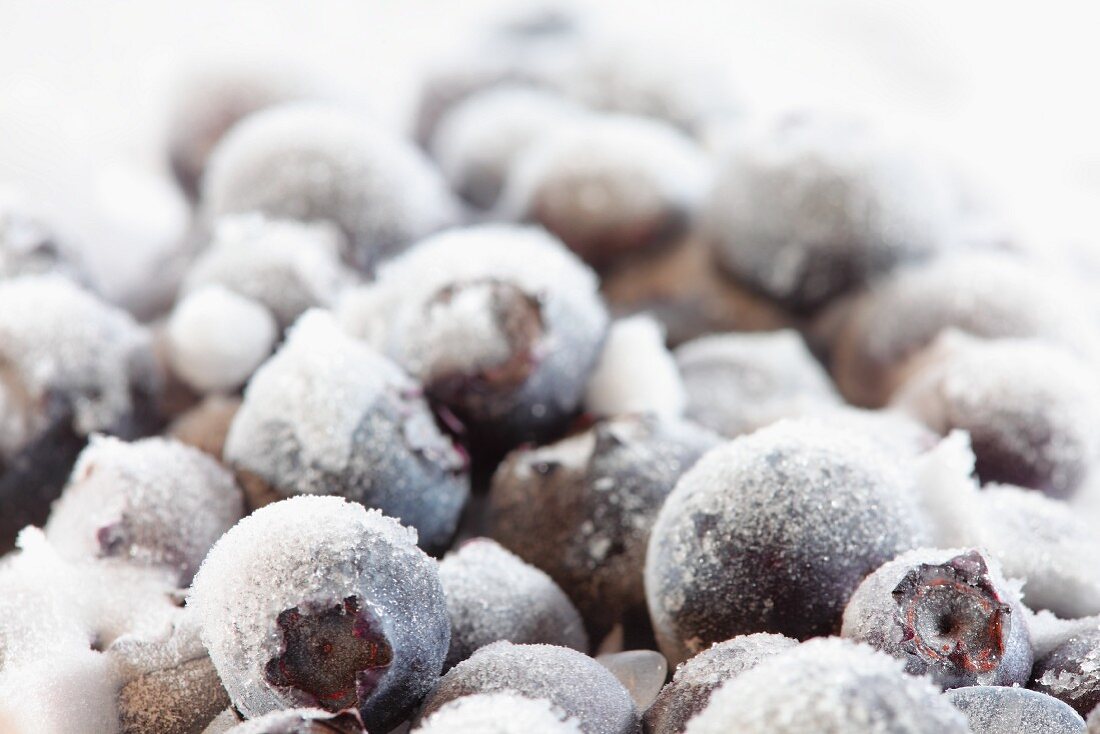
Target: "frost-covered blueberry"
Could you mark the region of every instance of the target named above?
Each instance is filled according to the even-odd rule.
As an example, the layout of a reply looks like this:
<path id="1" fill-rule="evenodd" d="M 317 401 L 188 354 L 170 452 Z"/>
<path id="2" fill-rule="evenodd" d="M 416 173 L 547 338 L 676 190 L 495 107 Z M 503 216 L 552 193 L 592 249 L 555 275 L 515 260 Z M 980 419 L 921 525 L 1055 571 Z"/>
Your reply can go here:
<path id="1" fill-rule="evenodd" d="M 452 189 L 467 202 L 480 209 L 490 209 L 495 205 L 516 161 L 529 147 L 581 114 L 579 109 L 552 92 L 534 87 L 511 85 L 501 85 L 475 94 L 458 104 L 440 122 L 431 143 L 431 152 Z"/>
<path id="2" fill-rule="evenodd" d="M 797 311 L 811 311 L 908 261 L 927 257 L 946 245 L 958 203 L 951 185 L 922 159 L 884 141 L 857 124 L 806 116 L 784 120 L 755 139 L 743 140 L 720 163 L 706 213 L 706 229 L 718 262 L 731 276 Z"/>
<path id="3" fill-rule="evenodd" d="M 377 124 L 323 106 L 305 103 L 280 106 L 259 112 L 235 127 L 213 152 L 203 187 L 204 206 L 209 217 L 256 210 L 272 217 L 331 223 L 340 229 L 348 242 L 347 260 L 366 271 L 415 240 L 455 222 L 458 208 L 438 171 L 412 146 L 380 129 Z"/>
<path id="4" fill-rule="evenodd" d="M 677 663 L 707 648 L 711 643 L 754 632 L 776 632 L 800 639 L 838 632 L 844 606 L 863 577 L 901 552 L 920 546 L 927 534 L 926 522 L 917 505 L 907 463 L 881 450 L 872 440 L 855 433 L 844 434 L 811 420 L 785 420 L 712 450 L 681 478 L 656 517 L 646 557 L 645 586 L 650 614 L 663 653 Z"/>
<path id="5" fill-rule="evenodd" d="M 333 712 L 356 707 L 369 730 L 387 731 L 404 719 L 437 679 L 447 652 L 450 630 L 445 599 L 434 561 L 415 546 L 416 533 L 391 518 L 336 497 L 296 497 L 263 507 L 233 527 L 214 545 L 195 578 L 188 602 L 198 613 L 204 642 L 235 707 L 250 718 L 285 707 L 314 706 Z"/>
<path id="6" fill-rule="evenodd" d="M 219 285 L 263 305 L 274 317 L 281 332 L 287 328 L 310 307 L 330 307 L 343 287 L 350 284 L 351 276 L 339 259 L 343 241 L 338 231 L 330 225 L 269 218 L 253 213 L 223 217 L 217 221 L 211 243 L 190 266 L 182 284 L 183 293 L 190 293 L 210 285 Z"/>
<path id="7" fill-rule="evenodd" d="M 87 436 L 96 431 L 130 437 L 146 434 L 159 423 L 156 401 L 161 382 L 148 332 L 123 311 L 108 305 L 59 275 L 21 276 L 0 283 L 0 507 L 0 550 L 9 549 L 20 527 L 44 522 L 51 502 L 58 495 Z"/>
<path id="8" fill-rule="evenodd" d="M 651 416 L 627 416 L 600 422 L 587 431 L 542 448 L 518 449 L 506 458 L 493 477 L 490 501 L 491 535 L 522 558 L 550 574 L 581 610 L 593 639 L 600 639 L 615 623 L 645 619 L 645 593 L 642 575 L 650 529 L 660 508 L 682 474 L 720 441 L 715 435 L 690 423 L 660 420 Z"/>
<path id="9" fill-rule="evenodd" d="M 449 669 L 486 645 L 501 640 L 524 644 L 538 643 L 559 645 L 586 652 L 588 643 L 581 617 L 569 599 L 549 576 L 526 563 L 490 539 L 476 538 L 465 543 L 456 551 L 449 554 L 439 563 L 439 575 L 446 597 L 451 623 L 451 640 L 445 668 Z"/>
<path id="10" fill-rule="evenodd" d="M 167 135 L 168 159 L 173 174 L 184 192 L 192 198 L 197 198 L 211 153 L 226 133 L 242 119 L 259 110 L 304 96 L 306 85 L 304 80 L 295 78 L 284 69 L 222 66 L 199 71 L 181 82 L 175 90 L 169 113 Z"/>
<path id="11" fill-rule="evenodd" d="M 170 439 L 150 438 L 131 443 L 96 435 L 78 459 L 70 482 L 54 505 L 45 528 L 47 539 L 66 557 L 73 559 L 112 559 L 170 570 L 183 588 L 187 586 L 212 544 L 241 518 L 244 510 L 242 493 L 227 470 L 204 453 Z"/>
<path id="12" fill-rule="evenodd" d="M 868 647 L 835 638 L 812 640 L 780 654 L 735 677 L 715 692 L 705 710 L 689 722 L 685 734 L 724 734 L 734 731 L 744 734 L 880 734 L 970 734 L 965 716 L 951 705 L 928 680 L 904 674 L 901 663 Z"/>
<path id="13" fill-rule="evenodd" d="M 892 402 L 943 436 L 955 429 L 968 431 L 979 477 L 983 483 L 998 482 L 1037 489 L 1057 498 L 1070 497 L 1085 483 L 1100 455 L 1100 383 L 1089 365 L 1061 348 L 1039 340 L 1011 339 L 984 341 L 955 332 L 945 332 L 915 362 Z"/>
<path id="14" fill-rule="evenodd" d="M 639 724 L 638 712 L 628 692 L 608 670 L 591 658 L 572 649 L 548 645 L 516 645 L 503 641 L 483 647 L 443 676 L 424 702 L 414 726 L 424 722 L 451 701 L 476 694 L 513 692 L 526 697 L 544 699 L 579 723 L 579 729 L 587 734 L 634 734 Z"/>
<path id="15" fill-rule="evenodd" d="M 511 692 L 498 692 L 464 696 L 448 703 L 427 718 L 414 730 L 414 734 L 533 734 L 579 734 L 583 731 L 577 719 L 566 716 L 563 711 L 544 698 L 531 698 Z"/>
<path id="16" fill-rule="evenodd" d="M 646 313 L 617 320 L 611 325 L 598 362 L 588 382 L 584 404 L 585 412 L 597 416 L 607 417 L 626 414 L 650 413 L 662 418 L 673 419 L 683 416 L 686 399 L 685 389 L 676 363 L 665 345 L 664 329 L 656 319 Z"/>
<path id="17" fill-rule="evenodd" d="M 994 560 L 977 550 L 920 550 L 905 553 L 880 567 L 859 585 L 844 611 L 842 636 L 870 645 L 905 662 L 906 671 L 915 675 L 928 675 L 945 689 L 974 685 L 1023 685 L 1027 681 L 1033 658 L 1028 624 L 1016 592 L 1004 579 Z"/>
<path id="18" fill-rule="evenodd" d="M 1031 674 L 1030 688 L 1052 696 L 1066 703 L 1084 717 L 1100 705 L 1100 628 L 1094 628 L 1071 635 L 1051 651 L 1037 658 Z"/>
<path id="19" fill-rule="evenodd" d="M 369 734 L 354 709 L 336 713 L 314 708 L 296 708 L 272 712 L 238 724 L 227 730 L 224 734 Z"/>
<path id="20" fill-rule="evenodd" d="M 271 314 L 262 304 L 218 285 L 209 285 L 188 294 L 177 303 L 167 323 L 166 333 L 168 361 L 173 372 L 196 393 L 231 393 L 241 387 L 271 352 L 277 337 L 277 325 Z"/>
<path id="21" fill-rule="evenodd" d="M 502 214 L 512 219 L 537 223 L 561 239 L 568 247 L 597 268 L 610 266 L 623 257 L 669 244 L 685 232 L 695 218 L 709 183 L 708 163 L 696 145 L 680 132 L 656 121 L 624 116 L 606 116 L 561 125 L 558 130 L 527 149 L 518 159 L 499 202 Z"/>
<path id="22" fill-rule="evenodd" d="M 733 437 L 750 432 L 783 418 L 797 417 L 809 411 L 838 405 L 841 401 L 825 371 L 810 353 L 800 335 L 791 329 L 758 334 L 733 333 L 707 336 L 679 345 L 675 357 L 687 392 L 687 417 L 726 436 Z"/>
<path id="23" fill-rule="evenodd" d="M 502 445 L 507 448 L 527 440 L 545 439 L 559 431 L 578 409 L 604 337 L 608 319 L 594 274 L 553 238 L 537 229 L 498 225 L 487 225 L 444 233 L 423 241 L 381 269 L 375 285 L 349 293 L 339 311 L 346 330 L 373 343 L 422 382 L 428 396 L 465 424 L 475 445 Z"/>
<path id="24" fill-rule="evenodd" d="M 1078 319 L 1081 300 L 1074 297 L 1073 283 L 1044 274 L 1041 268 L 1018 257 L 1005 254 L 972 252 L 946 256 L 896 272 L 848 304 L 839 304 L 822 318 L 833 323 L 825 339 L 830 345 L 830 368 L 838 387 L 850 402 L 871 407 L 885 405 L 896 388 L 907 361 L 934 341 L 944 330 L 953 329 L 984 338 L 1042 337 L 1088 354 L 1094 341 Z"/>
<path id="25" fill-rule="evenodd" d="M 75 260 L 75 255 L 63 248 L 46 223 L 36 216 L 20 194 L 0 187 L 0 280 L 23 275 L 61 273 L 80 280 L 82 269 Z"/>
<path id="26" fill-rule="evenodd" d="M 296 323 L 280 350 L 257 371 L 245 391 L 244 400 L 231 425 L 225 447 L 225 460 L 237 471 L 244 485 L 257 484 L 250 493 L 261 493 L 265 486 L 284 496 L 299 494 L 339 495 L 378 509 L 417 529 L 424 548 L 443 549 L 452 537 L 469 490 L 464 457 L 438 428 L 417 383 L 393 363 L 363 343 L 344 334 L 327 312 L 309 311 Z"/>
<path id="27" fill-rule="evenodd" d="M 1045 734 L 1086 734 L 1086 725 L 1081 716 L 1064 703 L 1044 694 L 1015 687 L 981 685 L 955 689 L 947 692 L 944 696 L 966 715 L 971 731 L 975 734 L 1016 734 L 1020 732 L 1041 732 Z"/>
<path id="28" fill-rule="evenodd" d="M 645 734 L 681 734 L 690 719 L 706 707 L 714 691 L 727 681 L 780 653 L 795 647 L 799 642 L 782 635 L 761 633 L 736 637 L 714 645 L 679 666 L 670 682 L 666 684 L 643 717 Z"/>

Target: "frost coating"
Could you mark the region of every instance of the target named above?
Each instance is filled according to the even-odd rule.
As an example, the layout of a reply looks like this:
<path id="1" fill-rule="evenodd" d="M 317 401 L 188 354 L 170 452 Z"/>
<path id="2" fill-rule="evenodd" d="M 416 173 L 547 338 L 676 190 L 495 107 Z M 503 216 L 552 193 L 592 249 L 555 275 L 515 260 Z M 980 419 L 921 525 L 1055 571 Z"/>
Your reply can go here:
<path id="1" fill-rule="evenodd" d="M 887 563 L 866 578 L 852 596 L 844 612 L 842 636 L 867 644 L 905 662 L 908 674 L 927 675 L 947 689 L 970 685 L 1024 685 L 1032 665 L 1032 649 L 1027 621 L 1015 588 L 1004 579 L 996 562 L 976 550 L 919 550 L 908 552 Z"/>
<path id="2" fill-rule="evenodd" d="M 900 662 L 867 647 L 834 638 L 812 640 L 774 657 L 739 675 L 714 693 L 706 709 L 688 723 L 686 734 L 725 734 L 734 731 L 744 734 L 803 734 L 810 731 L 820 734 L 970 734 L 965 717 L 950 704 L 928 680 L 903 674 Z"/>
<path id="3" fill-rule="evenodd" d="M 484 225 L 440 234 L 420 243 L 382 268 L 376 284 L 350 293 L 340 307 L 341 322 L 352 335 L 367 339 L 425 384 L 426 392 L 471 427 L 511 443 L 544 435 L 576 411 L 606 331 L 607 313 L 597 291 L 596 276 L 553 238 L 536 229 L 501 225 Z"/>
<path id="4" fill-rule="evenodd" d="M 599 416 L 613 416 L 634 413 L 651 413 L 665 419 L 677 419 L 683 414 L 686 400 L 685 388 L 675 362 L 665 345 L 664 329 L 661 323 L 647 313 L 617 320 L 611 326 L 597 365 L 588 382 L 584 404 L 586 411 Z"/>
<path id="5" fill-rule="evenodd" d="M 682 474 L 719 441 L 716 436 L 692 424 L 676 421 L 663 421 L 652 416 L 627 416 L 599 422 L 587 432 L 538 449 L 520 449 L 507 456 L 493 478 L 490 500 L 490 518 L 493 537 L 528 562 L 548 572 L 578 606 L 596 640 L 625 616 L 644 613 L 645 596 L 642 573 L 650 530 L 660 508 Z"/>
<path id="6" fill-rule="evenodd" d="M 377 508 L 418 529 L 424 547 L 442 547 L 450 539 L 469 490 L 462 457 L 436 426 L 417 385 L 401 369 L 365 344 L 344 334 L 326 312 L 308 311 L 291 330 L 281 349 L 257 371 L 246 390 L 244 401 L 231 426 L 225 448 L 225 459 L 238 470 L 247 472 L 286 497 L 295 493 L 340 495 Z"/>
<path id="7" fill-rule="evenodd" d="M 853 290 L 902 263 L 927 257 L 945 245 L 958 205 L 950 184 L 922 159 L 880 140 L 855 123 L 808 116 L 785 120 L 767 132 L 736 147 L 721 164 L 707 210 L 707 231 L 719 262 L 733 277 L 796 309 L 811 310 L 848 291 Z"/>
<path id="8" fill-rule="evenodd" d="M 446 595 L 451 624 L 451 640 L 445 668 L 449 669 L 486 645 L 501 640 L 524 644 L 535 643 L 555 644 L 585 652 L 588 648 L 588 642 L 579 613 L 564 593 L 545 573 L 527 564 L 492 540 L 479 538 L 463 544 L 457 551 L 448 554 L 439 564 L 439 575 Z"/>
<path id="9" fill-rule="evenodd" d="M 714 643 L 741 634 L 771 630 L 802 639 L 836 631 L 846 601 L 863 577 L 899 553 L 920 545 L 928 529 L 913 497 L 914 490 L 904 458 L 884 454 L 872 441 L 857 434 L 841 434 L 813 421 L 783 421 L 713 449 L 682 477 L 660 511 L 650 537 L 645 573 L 646 595 L 658 642 L 669 661 L 680 662 Z"/>
<path id="10" fill-rule="evenodd" d="M 1030 687 L 1054 697 L 1068 704 L 1083 716 L 1100 706 L 1100 625 L 1093 623 L 1089 628 L 1072 634 L 1052 650 L 1038 657 L 1031 673 Z"/>
<path id="11" fill-rule="evenodd" d="M 339 292 L 350 280 L 350 273 L 342 266 L 339 256 L 343 243 L 343 237 L 330 225 L 269 218 L 253 213 L 223 217 L 217 221 L 212 242 L 190 267 L 182 285 L 183 293 L 190 293 L 210 285 L 219 285 L 263 305 L 275 317 L 280 330 L 285 330 L 303 313 L 311 307 L 332 306 Z"/>
<path id="12" fill-rule="evenodd" d="M 202 639 L 235 706 L 249 717 L 283 708 L 303 705 L 326 706 L 332 703 L 315 695 L 337 675 L 344 676 L 338 683 L 345 686 L 354 680 L 354 702 L 368 727 L 386 730 L 400 722 L 431 686 L 443 665 L 450 633 L 445 601 L 434 562 L 415 546 L 416 532 L 377 512 L 335 497 L 296 497 L 266 506 L 240 522 L 216 543 L 195 578 L 188 604 L 194 606 L 202 625 Z M 376 644 L 374 660 L 385 665 L 364 669 L 361 657 L 350 663 L 344 657 L 333 657 L 331 666 L 312 667 L 308 656 L 331 648 L 295 645 L 295 632 L 327 634 L 335 655 L 349 644 Z M 322 617 L 351 598 L 363 614 L 353 620 L 355 629 L 311 627 L 307 616 Z M 364 631 L 359 625 L 364 614 L 372 626 Z M 288 621 L 287 616 L 299 615 L 297 626 Z M 277 667 L 287 678 L 276 676 Z"/>
<path id="13" fill-rule="evenodd" d="M 581 734 L 582 730 L 576 718 L 567 718 L 561 710 L 543 698 L 530 698 L 511 692 L 490 693 L 470 695 L 455 700 L 443 706 L 413 730 L 414 734 L 533 734 Z"/>
<path id="14" fill-rule="evenodd" d="M 186 587 L 209 549 L 244 514 L 243 497 L 231 474 L 207 455 L 173 440 L 151 438 L 132 443 L 97 435 L 80 455 L 68 486 L 55 504 L 45 529 L 47 539 L 62 555 L 72 560 L 106 559 L 168 569 Z"/>
<path id="15" fill-rule="evenodd" d="M 297 708 L 273 712 L 238 724 L 226 730 L 224 734 L 366 734 L 359 717 L 352 711 L 335 714 L 320 709 Z"/>
<path id="16" fill-rule="evenodd" d="M 508 642 L 497 642 L 480 649 L 445 675 L 424 702 L 415 724 L 422 722 L 451 701 L 474 694 L 512 692 L 531 698 L 543 698 L 578 721 L 580 730 L 588 734 L 632 734 L 638 727 L 638 714 L 628 692 L 610 672 L 588 656 L 570 649 L 548 645 L 514 645 Z"/>
<path id="17" fill-rule="evenodd" d="M 22 196 L 15 192 L 0 186 L 0 280 L 23 275 L 57 272 L 79 277 L 79 270 L 69 254 L 63 251 L 46 225 L 30 212 Z"/>
<path id="18" fill-rule="evenodd" d="M 965 714 L 973 734 L 1016 734 L 1020 732 L 1041 732 L 1045 734 L 1086 734 L 1085 721 L 1066 704 L 1043 694 L 1018 688 L 999 686 L 971 686 L 950 691 L 944 695 L 948 700 Z"/>
<path id="19" fill-rule="evenodd" d="M 681 345 L 676 351 L 676 360 L 687 391 L 687 417 L 730 438 L 751 432 L 783 418 L 798 417 L 810 411 L 839 405 L 841 401 L 825 371 L 809 352 L 799 334 L 793 330 L 784 330 L 759 334 L 733 333 L 701 337 Z"/>
<path id="20" fill-rule="evenodd" d="M 727 681 L 780 653 L 797 646 L 798 642 L 781 634 L 755 633 L 718 643 L 678 666 L 672 679 L 645 713 L 644 720 L 646 734 L 679 734 L 683 732 L 689 720 L 706 707 L 713 692 Z"/>
<path id="21" fill-rule="evenodd" d="M 605 266 L 624 255 L 667 243 L 686 230 L 695 217 L 709 183 L 709 164 L 692 141 L 672 128 L 655 121 L 625 116 L 607 116 L 561 126 L 555 133 L 529 148 L 518 160 L 500 201 L 501 214 L 511 219 L 538 223 L 561 239 L 582 258 L 597 266 Z"/>
<path id="22" fill-rule="evenodd" d="M 233 128 L 212 155 L 204 182 L 203 197 L 207 216 L 213 218 L 230 213 L 258 211 L 273 217 L 331 222 L 345 234 L 349 245 L 348 260 L 363 270 L 371 270 L 377 262 L 402 250 L 408 243 L 455 222 L 458 210 L 441 176 L 419 152 L 405 142 L 386 133 L 374 124 L 321 105 L 300 103 L 280 106 L 257 113 Z"/>

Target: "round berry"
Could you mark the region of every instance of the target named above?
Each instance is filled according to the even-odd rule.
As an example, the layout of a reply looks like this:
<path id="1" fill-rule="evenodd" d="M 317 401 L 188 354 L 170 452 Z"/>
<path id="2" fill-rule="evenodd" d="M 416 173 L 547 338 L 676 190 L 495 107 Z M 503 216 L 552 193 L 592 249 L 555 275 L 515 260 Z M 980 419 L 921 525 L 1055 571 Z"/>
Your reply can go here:
<path id="1" fill-rule="evenodd" d="M 465 696 L 447 703 L 425 720 L 414 730 L 414 734 L 529 734 L 534 731 L 543 734 L 581 734 L 583 730 L 576 718 L 566 717 L 563 711 L 544 698 L 529 698 L 512 692 L 499 692 Z"/>
<path id="2" fill-rule="evenodd" d="M 945 693 L 947 699 L 966 715 L 971 731 L 975 734 L 1006 734 L 1010 732 L 1042 732 L 1046 734 L 1086 734 L 1086 725 L 1081 716 L 1064 703 L 1044 694 L 1015 687 L 981 685 L 959 688 Z"/>
<path id="3" fill-rule="evenodd" d="M 1071 635 L 1052 650 L 1038 657 L 1032 670 L 1029 687 L 1065 702 L 1084 717 L 1100 705 L 1100 629 L 1093 625 L 1091 629 Z"/>

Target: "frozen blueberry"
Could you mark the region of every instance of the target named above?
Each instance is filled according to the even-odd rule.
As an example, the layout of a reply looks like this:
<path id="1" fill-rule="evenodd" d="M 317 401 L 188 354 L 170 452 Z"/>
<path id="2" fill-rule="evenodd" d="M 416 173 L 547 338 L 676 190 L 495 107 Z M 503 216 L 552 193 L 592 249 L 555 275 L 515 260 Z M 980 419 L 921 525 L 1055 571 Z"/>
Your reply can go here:
<path id="1" fill-rule="evenodd" d="M 333 713 L 321 709 L 305 708 L 296 708 L 269 713 L 238 724 L 227 730 L 224 734 L 368 734 L 360 718 L 354 710 Z"/>
<path id="2" fill-rule="evenodd" d="M 832 324 L 823 326 L 830 349 L 831 370 L 838 386 L 849 402 L 874 407 L 884 405 L 896 388 L 906 361 L 929 345 L 942 331 L 951 328 L 984 338 L 1043 337 L 1086 353 L 1094 340 L 1078 318 L 1081 300 L 1074 297 L 1073 283 L 1044 274 L 1042 268 L 1012 255 L 975 252 L 948 256 L 898 271 L 849 304 L 839 304 L 822 318 Z"/>
<path id="3" fill-rule="evenodd" d="M 970 734 L 965 716 L 955 708 L 927 680 L 903 674 L 901 663 L 868 647 L 835 638 L 812 640 L 762 662 L 716 690 L 705 710 L 689 722 L 685 734 L 806 734 Z"/>
<path id="4" fill-rule="evenodd" d="M 524 562 L 492 540 L 479 538 L 464 543 L 457 551 L 447 555 L 440 563 L 439 574 L 446 595 L 451 624 L 451 640 L 445 668 L 449 669 L 485 645 L 501 640 L 524 644 L 539 643 L 559 645 L 587 652 L 588 642 L 580 615 L 563 591 L 542 571 Z"/>
<path id="5" fill-rule="evenodd" d="M 414 730 L 414 734 L 533 734 L 581 734 L 582 730 L 576 718 L 566 717 L 563 711 L 544 698 L 530 698 L 511 692 L 490 693 L 470 695 L 451 701 L 427 718 Z"/>
<path id="6" fill-rule="evenodd" d="M 369 730 L 387 731 L 405 718 L 438 677 L 447 653 L 450 631 L 445 598 L 434 561 L 415 546 L 416 532 L 375 511 L 336 497 L 296 497 L 263 507 L 230 529 L 213 547 L 195 578 L 188 604 L 195 607 L 202 625 L 202 639 L 236 708 L 249 717 L 292 706 L 314 706 L 333 712 L 356 707 Z"/>
<path id="7" fill-rule="evenodd" d="M 167 435 L 187 445 L 192 446 L 210 455 L 216 459 L 221 460 L 227 434 L 232 421 L 241 404 L 241 398 L 216 395 L 208 396 L 200 403 L 176 418 L 167 429 Z"/>
<path id="8" fill-rule="evenodd" d="M 167 134 L 168 157 L 172 172 L 184 192 L 192 198 L 197 198 L 210 155 L 224 135 L 238 122 L 249 115 L 267 107 L 303 96 L 306 85 L 303 79 L 297 79 L 285 69 L 238 66 L 232 67 L 223 66 L 199 71 L 183 81 L 175 90 L 170 110 Z"/>
<path id="9" fill-rule="evenodd" d="M 800 639 L 838 632 L 844 605 L 863 577 L 899 553 L 921 545 L 928 528 L 915 500 L 908 463 L 885 452 L 870 439 L 856 433 L 844 434 L 811 420 L 785 420 L 712 450 L 682 477 L 660 511 L 650 537 L 645 570 L 645 587 L 651 617 L 663 653 L 677 663 L 731 636 L 756 632 L 776 632 Z"/>
<path id="10" fill-rule="evenodd" d="M 682 734 L 689 720 L 706 707 L 714 691 L 727 681 L 780 653 L 795 647 L 798 643 L 793 639 L 774 634 L 759 633 L 738 637 L 712 646 L 679 666 L 672 679 L 662 690 L 643 717 L 645 734 Z"/>
<path id="11" fill-rule="evenodd" d="M 929 676 L 946 689 L 974 685 L 1021 685 L 1027 682 L 1033 659 L 1029 630 L 1017 593 L 1007 584 L 994 560 L 976 550 L 935 550 L 921 549 L 902 554 L 867 577 L 853 594 L 844 612 L 842 636 L 867 644 L 904 661 L 907 673 Z"/>
<path id="12" fill-rule="evenodd" d="M 45 530 L 48 539 L 63 555 L 74 560 L 104 558 L 169 569 L 185 588 L 213 543 L 240 519 L 244 511 L 242 494 L 229 472 L 206 454 L 175 441 L 154 437 L 131 443 L 97 435 L 79 457 L 70 482 L 52 509 Z"/>
<path id="13" fill-rule="evenodd" d="M 1011 339 L 984 341 L 955 332 L 944 333 L 916 362 L 892 402 L 942 435 L 956 429 L 968 431 L 976 460 L 976 472 L 983 483 L 998 482 L 1037 489 L 1059 499 L 1075 494 L 1088 478 L 1090 470 L 1100 456 L 1100 383 L 1089 366 L 1067 351 L 1039 340 Z"/>
<path id="14" fill-rule="evenodd" d="M 761 334 L 736 333 L 706 336 L 681 345 L 676 351 L 676 360 L 688 395 L 686 416 L 726 436 L 733 437 L 750 432 L 783 418 L 796 417 L 814 409 L 835 406 L 841 402 L 826 372 L 808 351 L 800 335 L 791 329 Z"/>
<path id="15" fill-rule="evenodd" d="M 1093 628 L 1072 635 L 1048 653 L 1037 658 L 1031 674 L 1030 688 L 1054 697 L 1066 703 L 1084 717 L 1100 705 L 1100 628 L 1093 624 Z"/>
<path id="16" fill-rule="evenodd" d="M 1066 704 L 1043 694 L 1019 688 L 981 685 L 959 688 L 948 692 L 944 695 L 966 715 L 971 731 L 975 734 L 1015 734 L 1019 732 L 1041 732 L 1045 734 L 1087 734 L 1084 720 Z"/>
<path id="17" fill-rule="evenodd" d="M 604 116 L 563 125 L 552 135 L 529 147 L 517 161 L 501 198 L 501 212 L 512 219 L 537 223 L 553 233 L 582 258 L 599 268 L 609 267 L 626 256 L 671 244 L 692 224 L 709 182 L 708 162 L 694 143 L 675 129 L 655 121 L 624 116 Z"/>
<path id="18" fill-rule="evenodd" d="M 528 562 L 548 572 L 578 606 L 594 639 L 600 639 L 615 623 L 645 619 L 645 593 L 642 576 L 649 533 L 658 511 L 682 474 L 719 441 L 712 433 L 685 422 L 662 421 L 651 416 L 627 416 L 600 422 L 587 431 L 543 448 L 519 449 L 508 456 L 492 478 L 490 518 L 493 537 Z"/>
<path id="19" fill-rule="evenodd" d="M 347 260 L 369 272 L 377 262 L 403 249 L 407 244 L 456 221 L 457 207 L 441 176 L 421 154 L 410 145 L 380 129 L 377 124 L 320 105 L 292 103 L 260 112 L 233 128 L 213 153 L 203 187 L 204 206 L 209 217 L 256 210 L 272 217 L 327 222 L 337 226 L 348 240 Z"/>
<path id="20" fill-rule="evenodd" d="M 683 416 L 686 399 L 685 389 L 675 361 L 665 345 L 664 330 L 660 323 L 647 313 L 617 320 L 611 326 L 597 365 L 588 382 L 584 404 L 586 413 L 604 417 L 628 414 L 650 413 L 665 419 L 674 419 Z"/>
<path id="21" fill-rule="evenodd" d="M 578 721 L 580 730 L 588 734 L 633 734 L 639 725 L 638 713 L 628 692 L 610 672 L 591 658 L 574 650 L 550 645 L 517 645 L 502 641 L 483 647 L 443 676 L 424 702 L 414 726 L 426 720 L 451 701 L 470 695 L 510 691 L 526 697 L 545 699 L 568 716 Z"/>
<path id="22" fill-rule="evenodd" d="M 464 457 L 437 427 L 418 386 L 401 369 L 363 343 L 344 334 L 325 311 L 309 311 L 298 321 L 280 350 L 258 370 L 246 389 L 244 400 L 231 425 L 225 448 L 225 459 L 237 472 L 254 495 L 267 487 L 284 496 L 296 494 L 340 495 L 378 509 L 416 528 L 424 548 L 443 549 L 452 537 L 468 490 Z"/>
<path id="23" fill-rule="evenodd" d="M 188 294 L 177 303 L 169 319 L 166 330 L 168 357 L 173 373 L 197 393 L 231 393 L 240 388 L 271 352 L 277 337 L 277 325 L 270 312 L 261 304 L 218 285 L 209 285 Z"/>
<path id="24" fill-rule="evenodd" d="M 9 549 L 18 530 L 28 524 L 42 524 L 51 502 L 58 494 L 88 436 L 94 431 L 132 437 L 148 433 L 160 423 L 156 402 L 161 381 L 148 332 L 124 312 L 106 304 L 59 275 L 24 276 L 0 282 L 0 507 L 0 551 Z"/>
<path id="25" fill-rule="evenodd" d="M 340 290 L 351 282 L 351 276 L 339 261 L 343 241 L 338 231 L 326 224 L 313 224 L 269 218 L 255 213 L 225 217 L 217 221 L 212 241 L 190 267 L 182 285 L 183 293 L 190 293 L 210 285 L 219 285 L 263 305 L 274 316 L 280 331 L 286 330 L 302 313 L 312 307 L 327 307 L 333 305 Z"/>
<path id="26" fill-rule="evenodd" d="M 441 170 L 455 192 L 471 205 L 480 209 L 491 209 L 496 202 L 516 161 L 529 147 L 581 114 L 577 108 L 552 92 L 532 87 L 503 84 L 475 94 L 458 104 L 441 121 L 432 140 L 431 151 Z"/>
<path id="27" fill-rule="evenodd" d="M 707 210 L 707 232 L 720 265 L 733 277 L 797 311 L 811 311 L 905 262 L 927 257 L 947 244 L 957 208 L 953 188 L 926 161 L 881 140 L 858 125 L 808 115 L 786 119 L 757 138 L 742 141 L 722 160 Z"/>
<path id="28" fill-rule="evenodd" d="M 608 321 L 594 274 L 554 239 L 537 229 L 498 225 L 487 225 L 444 233 L 424 241 L 384 267 L 374 285 L 350 293 L 340 308 L 344 325 L 352 334 L 366 338 L 422 382 L 429 397 L 464 423 L 475 446 L 502 445 L 505 449 L 527 440 L 544 439 L 557 433 L 578 409 L 604 337 Z"/>

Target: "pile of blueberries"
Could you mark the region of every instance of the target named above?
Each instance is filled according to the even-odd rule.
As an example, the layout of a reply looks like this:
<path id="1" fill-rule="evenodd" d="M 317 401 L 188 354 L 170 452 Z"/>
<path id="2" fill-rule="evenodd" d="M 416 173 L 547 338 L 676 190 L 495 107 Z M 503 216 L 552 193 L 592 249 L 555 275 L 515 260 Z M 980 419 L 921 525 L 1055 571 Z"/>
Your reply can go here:
<path id="1" fill-rule="evenodd" d="M 0 200 L 0 732 L 23 734 L 568 734 L 970 734 L 1100 732 L 1100 304 L 1087 286 L 1093 274 L 1071 255 L 1043 256 L 1001 227 L 957 172 L 857 121 L 808 112 L 755 120 L 723 81 L 668 53 L 625 46 L 580 14 L 550 8 L 503 19 L 426 73 L 409 139 L 286 78 L 226 69 L 181 91 L 168 138 L 171 170 L 193 203 L 193 227 L 155 277 L 174 281 L 163 312 L 143 321 L 99 296 L 79 256 L 19 199 Z"/>

